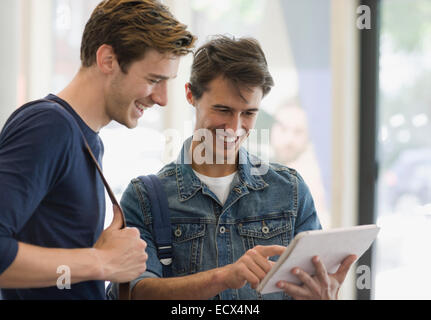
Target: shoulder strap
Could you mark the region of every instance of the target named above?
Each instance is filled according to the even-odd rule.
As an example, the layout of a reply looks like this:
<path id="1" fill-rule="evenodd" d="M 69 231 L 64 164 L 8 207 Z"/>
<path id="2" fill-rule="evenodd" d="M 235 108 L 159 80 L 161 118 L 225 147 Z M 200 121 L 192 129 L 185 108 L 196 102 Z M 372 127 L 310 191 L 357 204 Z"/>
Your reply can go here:
<path id="1" fill-rule="evenodd" d="M 99 173 L 106 190 L 110 198 L 112 205 L 117 207 L 121 213 L 122 217 L 123 224 L 122 228 L 126 228 L 127 224 L 125 216 L 122 209 L 106 179 L 100 166 L 92 151 L 86 138 L 75 118 L 74 118 L 72 114 L 72 117 L 75 121 L 76 125 L 80 132 L 87 150 L 92 160 L 95 165 L 97 170 Z M 119 300 L 131 300 L 130 283 L 119 283 Z M 58 102 L 50 100 L 60 106 L 65 110 L 70 112 L 60 104 Z"/>
<path id="2" fill-rule="evenodd" d="M 163 277 L 172 277 L 172 270 L 171 268 L 173 255 L 172 250 L 172 241 L 170 215 L 166 193 L 165 193 L 158 177 L 154 175 L 140 176 L 139 178 L 145 186 L 146 185 L 151 204 L 152 217 L 153 235 L 157 247 L 158 257 L 163 267 Z"/>

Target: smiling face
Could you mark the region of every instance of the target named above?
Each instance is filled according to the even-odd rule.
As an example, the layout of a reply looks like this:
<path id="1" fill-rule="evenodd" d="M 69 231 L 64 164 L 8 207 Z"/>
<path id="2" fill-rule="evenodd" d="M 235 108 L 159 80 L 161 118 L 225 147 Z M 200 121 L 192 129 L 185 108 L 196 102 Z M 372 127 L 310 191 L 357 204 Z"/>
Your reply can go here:
<path id="1" fill-rule="evenodd" d="M 205 150 L 212 147 L 213 153 L 213 163 L 220 164 L 219 159 L 224 159 L 224 164 L 231 164 L 225 162 L 228 158 L 229 154 L 234 154 L 236 160 L 240 146 L 248 136 L 249 132 L 254 126 L 261 101 L 263 97 L 263 93 L 262 88 L 258 87 L 248 88 L 244 86 L 238 89 L 231 81 L 219 76 L 209 83 L 206 90 L 200 99 L 195 99 L 188 85 L 186 85 L 186 94 L 188 102 L 196 107 L 196 122 L 195 131 L 202 129 L 208 130 L 211 134 L 212 139 L 210 141 L 204 140 Z"/>
<path id="2" fill-rule="evenodd" d="M 126 74 L 118 67 L 112 75 L 107 84 L 105 93 L 106 109 L 106 113 L 110 120 L 114 120 L 124 125 L 129 128 L 133 128 L 137 126 L 139 118 L 143 116 L 145 110 L 156 104 L 164 107 L 167 103 L 167 81 L 176 77 L 178 70 L 180 58 L 178 56 L 162 54 L 154 50 L 149 50 L 143 59 L 136 61 L 130 65 Z"/>

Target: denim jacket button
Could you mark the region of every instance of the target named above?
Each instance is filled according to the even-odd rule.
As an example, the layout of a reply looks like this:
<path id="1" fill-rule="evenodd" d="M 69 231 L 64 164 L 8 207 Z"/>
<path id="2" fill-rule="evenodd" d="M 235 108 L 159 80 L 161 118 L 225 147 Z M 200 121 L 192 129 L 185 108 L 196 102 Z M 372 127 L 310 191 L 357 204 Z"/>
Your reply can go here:
<path id="1" fill-rule="evenodd" d="M 223 225 L 220 229 L 220 233 L 223 234 L 226 232 L 226 229 Z"/>
<path id="2" fill-rule="evenodd" d="M 262 229 L 262 232 L 265 234 L 269 233 L 269 228 L 266 226 L 265 225 Z"/>
<path id="3" fill-rule="evenodd" d="M 180 229 L 176 229 L 174 233 L 176 237 L 180 237 L 182 235 L 182 231 Z"/>

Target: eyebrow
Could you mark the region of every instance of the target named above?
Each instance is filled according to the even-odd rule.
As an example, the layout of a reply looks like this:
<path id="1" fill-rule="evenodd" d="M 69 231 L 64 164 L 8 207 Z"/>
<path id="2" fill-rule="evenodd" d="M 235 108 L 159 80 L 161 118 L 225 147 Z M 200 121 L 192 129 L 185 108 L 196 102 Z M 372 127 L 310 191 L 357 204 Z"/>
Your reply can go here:
<path id="1" fill-rule="evenodd" d="M 233 108 L 228 106 L 219 104 L 217 104 L 213 105 L 214 108 L 221 109 L 233 110 Z M 244 110 L 244 111 L 251 112 L 257 112 L 260 110 L 257 108 L 252 108 L 248 109 Z"/>
<path id="2" fill-rule="evenodd" d="M 152 78 L 156 78 L 162 80 L 166 80 L 173 79 L 177 78 L 177 75 L 175 75 L 175 76 L 171 78 L 166 76 L 150 73 L 148 76 Z"/>

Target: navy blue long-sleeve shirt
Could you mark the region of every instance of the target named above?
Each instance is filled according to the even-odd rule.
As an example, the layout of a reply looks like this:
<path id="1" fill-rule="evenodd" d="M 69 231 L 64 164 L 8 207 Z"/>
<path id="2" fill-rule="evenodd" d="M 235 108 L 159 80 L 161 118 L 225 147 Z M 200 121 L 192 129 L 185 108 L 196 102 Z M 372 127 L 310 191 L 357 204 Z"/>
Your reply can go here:
<path id="1" fill-rule="evenodd" d="M 84 134 L 93 152 L 100 163 L 103 155 L 103 144 L 98 134 L 89 128 L 72 108 L 64 101 L 52 94 L 45 99 L 54 100 L 63 106 L 50 102 L 42 102 L 23 108 L 12 115 L 0 134 L 0 275 L 10 266 L 16 257 L 18 249 L 18 241 L 47 248 L 88 248 L 93 246 L 103 230 L 105 213 L 104 187 L 94 164 L 88 154 L 78 125 Z M 3 299 L 104 299 L 104 281 L 90 281 L 71 285 L 71 289 L 60 290 L 56 287 L 32 289 L 2 289 Z"/>

